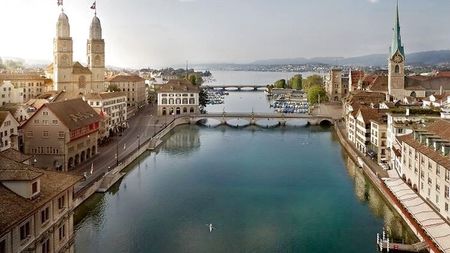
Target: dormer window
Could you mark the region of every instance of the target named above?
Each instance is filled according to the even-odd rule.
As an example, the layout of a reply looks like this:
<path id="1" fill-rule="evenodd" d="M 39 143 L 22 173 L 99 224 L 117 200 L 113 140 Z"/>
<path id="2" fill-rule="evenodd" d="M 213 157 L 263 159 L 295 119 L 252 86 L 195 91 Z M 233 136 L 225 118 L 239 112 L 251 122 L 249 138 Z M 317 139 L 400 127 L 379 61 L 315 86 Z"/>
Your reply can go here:
<path id="1" fill-rule="evenodd" d="M 34 195 L 38 193 L 39 193 L 38 184 L 37 180 L 36 182 L 33 182 L 32 185 L 32 195 Z"/>

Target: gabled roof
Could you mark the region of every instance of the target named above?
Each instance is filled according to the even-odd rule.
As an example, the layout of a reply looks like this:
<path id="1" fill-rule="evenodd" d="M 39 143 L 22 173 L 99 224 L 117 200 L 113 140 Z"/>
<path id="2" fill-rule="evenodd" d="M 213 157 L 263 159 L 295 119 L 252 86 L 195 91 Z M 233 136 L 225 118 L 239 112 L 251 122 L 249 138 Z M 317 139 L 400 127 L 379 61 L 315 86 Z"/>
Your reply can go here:
<path id="1" fill-rule="evenodd" d="M 441 89 L 441 87 L 445 90 L 450 90 L 450 77 L 438 77 L 434 76 L 426 77 L 411 76 L 407 76 L 406 78 L 405 76 L 405 89 L 408 90 L 419 90 L 436 91 Z"/>
<path id="2" fill-rule="evenodd" d="M 359 114 L 362 116 L 363 120 L 365 123 L 369 123 L 372 120 L 377 121 L 381 119 L 381 118 L 385 116 L 384 110 L 375 109 L 371 108 L 363 107 L 359 109 L 358 116 Z"/>
<path id="3" fill-rule="evenodd" d="M 133 75 L 116 75 L 112 77 L 107 79 L 108 82 L 142 82 L 146 80 L 140 77 L 141 76 Z"/>
<path id="4" fill-rule="evenodd" d="M 1 152 L 0 151 L 0 156 L 7 158 L 16 162 L 22 163 L 32 158 L 32 156 L 23 154 L 17 150 L 10 148 Z"/>
<path id="5" fill-rule="evenodd" d="M 12 119 L 13 118 L 10 112 L 8 111 L 0 111 L 0 126 L 2 125 L 8 116 L 9 115 L 11 115 Z"/>
<path id="6" fill-rule="evenodd" d="M 51 103 L 44 104 L 22 127 L 24 127 L 31 122 L 34 116 L 38 114 L 44 108 L 48 108 L 70 131 L 82 128 L 98 122 L 101 120 L 99 115 L 84 101 L 80 98 L 69 100 L 59 102 Z"/>
<path id="7" fill-rule="evenodd" d="M 0 159 L 2 166 L 0 166 L 0 181 L 29 181 L 34 180 L 43 175 L 43 173 L 35 171 L 33 167 L 25 164 L 19 163 L 9 159 L 7 159 L 0 155 Z"/>
<path id="8" fill-rule="evenodd" d="M 65 101 L 46 104 L 43 106 L 50 109 L 59 119 L 62 123 L 72 131 L 89 125 L 100 121 L 101 120 L 98 114 L 84 101 L 80 98 L 81 99 L 74 99 Z"/>
<path id="9" fill-rule="evenodd" d="M 75 62 L 73 66 L 72 73 L 73 74 L 92 74 L 92 73 L 89 69 L 89 68 L 82 66 L 79 62 Z"/>
<path id="10" fill-rule="evenodd" d="M 388 76 L 381 75 L 377 75 L 374 79 L 370 84 L 368 88 L 370 90 L 376 92 L 388 92 Z"/>

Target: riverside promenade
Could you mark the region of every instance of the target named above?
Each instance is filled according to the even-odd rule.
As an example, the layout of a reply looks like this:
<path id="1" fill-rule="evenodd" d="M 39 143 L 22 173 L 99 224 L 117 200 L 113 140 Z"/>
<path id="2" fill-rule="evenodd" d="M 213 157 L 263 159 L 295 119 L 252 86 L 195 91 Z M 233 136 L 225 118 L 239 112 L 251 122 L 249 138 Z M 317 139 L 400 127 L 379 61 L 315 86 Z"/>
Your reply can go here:
<path id="1" fill-rule="evenodd" d="M 385 171 L 377 164 L 360 152 L 349 142 L 345 132 L 345 127 L 342 121 L 335 124 L 335 131 L 342 146 L 351 159 L 359 166 L 360 166 L 364 173 L 383 197 L 394 209 L 402 218 L 418 238 L 426 247 L 431 252 L 448 252 L 445 248 L 441 248 L 437 241 L 428 234 L 426 230 L 422 227 L 384 182 L 390 178 L 389 173 Z"/>

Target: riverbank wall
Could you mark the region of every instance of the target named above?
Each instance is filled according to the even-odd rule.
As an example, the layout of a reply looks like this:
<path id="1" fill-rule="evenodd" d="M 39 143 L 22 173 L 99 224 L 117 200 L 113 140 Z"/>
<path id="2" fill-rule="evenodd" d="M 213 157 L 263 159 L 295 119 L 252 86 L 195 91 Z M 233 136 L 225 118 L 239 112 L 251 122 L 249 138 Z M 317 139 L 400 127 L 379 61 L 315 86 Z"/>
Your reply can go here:
<path id="1" fill-rule="evenodd" d="M 426 242 L 429 247 L 428 250 L 433 253 L 441 252 L 431 239 L 400 202 L 390 191 L 381 179 L 383 177 L 388 177 L 380 174 L 381 167 L 357 151 L 355 147 L 348 140 L 344 132 L 345 130 L 342 124 L 336 123 L 334 127 L 335 132 L 337 135 L 340 143 L 350 158 L 356 165 L 360 167 L 366 176 L 381 195 L 390 205 L 404 221 L 421 242 Z"/>

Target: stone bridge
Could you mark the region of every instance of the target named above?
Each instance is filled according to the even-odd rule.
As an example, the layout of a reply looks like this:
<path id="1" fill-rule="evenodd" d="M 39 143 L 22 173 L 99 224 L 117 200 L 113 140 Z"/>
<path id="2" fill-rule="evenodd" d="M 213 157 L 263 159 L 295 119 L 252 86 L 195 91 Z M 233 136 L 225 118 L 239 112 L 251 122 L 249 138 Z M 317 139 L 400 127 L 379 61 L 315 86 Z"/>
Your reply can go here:
<path id="1" fill-rule="evenodd" d="M 222 113 L 213 113 L 193 115 L 190 116 L 190 120 L 191 124 L 203 123 L 209 119 L 213 119 L 218 121 L 218 125 L 228 125 L 234 127 L 245 127 L 251 125 L 257 125 L 263 127 L 268 127 L 283 126 L 287 123 L 291 121 L 304 121 L 306 125 L 333 125 L 336 119 L 331 118 L 333 117 L 319 115 L 299 114 L 292 114 L 270 113 L 229 113 L 226 112 Z M 268 121 L 276 122 L 276 124 L 272 125 L 267 124 Z M 242 124 L 237 124 L 236 121 L 243 122 Z"/>
<path id="2" fill-rule="evenodd" d="M 207 89 L 221 90 L 226 91 L 226 90 L 233 91 L 261 91 L 265 90 L 266 86 L 267 85 L 210 85 L 212 86 L 206 85 L 201 86 Z"/>

